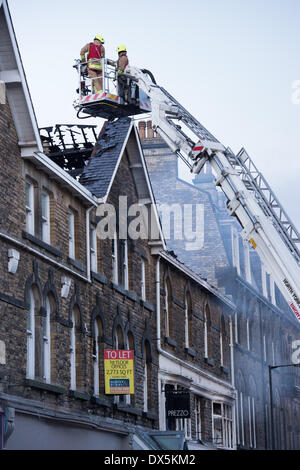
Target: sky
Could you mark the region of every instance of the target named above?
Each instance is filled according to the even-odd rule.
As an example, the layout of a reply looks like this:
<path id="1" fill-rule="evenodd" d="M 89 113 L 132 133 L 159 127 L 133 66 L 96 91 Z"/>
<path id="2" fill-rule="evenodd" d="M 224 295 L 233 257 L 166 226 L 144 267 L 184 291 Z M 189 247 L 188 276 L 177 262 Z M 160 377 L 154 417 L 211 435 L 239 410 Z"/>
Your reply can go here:
<path id="1" fill-rule="evenodd" d="M 158 84 L 164 87 L 220 141 L 237 153 L 241 147 L 245 148 L 270 185 L 295 225 L 300 231 L 300 47 L 300 0 L 294 0 L 136 0 L 107 2 L 83 0 L 8 0 L 21 55 L 39 127 L 57 124 L 89 123 L 101 125 L 102 121 L 95 119 L 78 121 L 72 102 L 76 99 L 77 77 L 73 66 L 82 46 L 91 41 L 97 33 L 105 38 L 106 57 L 117 59 L 116 47 L 120 44 L 126 44 L 131 65 L 152 70 Z"/>

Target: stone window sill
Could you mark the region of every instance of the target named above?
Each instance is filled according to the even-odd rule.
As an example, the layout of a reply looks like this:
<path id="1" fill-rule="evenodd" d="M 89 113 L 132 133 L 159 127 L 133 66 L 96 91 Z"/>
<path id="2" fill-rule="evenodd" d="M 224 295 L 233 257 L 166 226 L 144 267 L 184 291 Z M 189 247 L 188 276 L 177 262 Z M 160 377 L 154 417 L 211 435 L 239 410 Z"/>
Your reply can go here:
<path id="1" fill-rule="evenodd" d="M 140 303 L 142 306 L 152 312 L 154 311 L 154 306 L 148 302 L 144 300 L 141 300 Z"/>
<path id="2" fill-rule="evenodd" d="M 104 397 L 96 396 L 95 395 L 91 397 L 91 403 L 95 404 L 99 406 L 103 406 L 109 408 L 113 407 L 112 406 L 112 403 Z"/>
<path id="3" fill-rule="evenodd" d="M 117 409 L 120 411 L 127 412 L 125 413 L 131 414 L 137 416 L 142 416 L 142 411 L 137 408 L 133 407 L 133 406 L 121 404 L 117 404 Z"/>
<path id="4" fill-rule="evenodd" d="M 174 340 L 169 337 L 165 337 L 165 343 L 168 344 L 173 347 L 176 348 L 177 344 L 175 340 Z"/>
<path id="5" fill-rule="evenodd" d="M 59 258 L 62 258 L 62 253 L 51 245 L 50 245 L 46 243 L 40 239 L 29 233 L 23 230 L 22 235 L 23 238 L 28 240 L 39 247 L 46 250 L 47 251 L 53 255 Z"/>
<path id="6" fill-rule="evenodd" d="M 86 268 L 83 264 L 76 260 L 69 257 L 67 257 L 67 259 L 68 263 L 72 265 L 74 267 L 80 271 L 84 273 L 86 272 Z"/>
<path id="7" fill-rule="evenodd" d="M 206 363 L 211 366 L 214 366 L 215 365 L 215 361 L 212 359 L 208 358 L 204 358 L 205 363 Z"/>
<path id="8" fill-rule="evenodd" d="M 97 281 L 105 285 L 107 285 L 108 282 L 105 276 L 100 275 L 102 274 L 96 273 L 92 271 L 91 274 L 92 278 Z"/>
<path id="9" fill-rule="evenodd" d="M 122 294 L 135 302 L 139 301 L 138 300 L 138 297 L 133 293 L 125 289 L 121 286 L 117 284 L 113 283 L 112 284 L 112 288 L 116 291 Z"/>
<path id="10" fill-rule="evenodd" d="M 187 347 L 185 348 L 185 352 L 189 355 L 194 358 L 195 356 L 196 358 L 196 351 L 194 349 Z"/>
<path id="11" fill-rule="evenodd" d="M 25 379 L 25 386 L 40 390 L 41 391 L 45 391 L 59 395 L 61 395 L 65 393 L 65 388 L 62 387 L 57 385 L 47 383 L 32 379 Z"/>
<path id="12" fill-rule="evenodd" d="M 88 393 L 81 391 L 74 390 L 70 390 L 69 392 L 69 396 L 72 398 L 75 398 L 84 401 L 89 401 L 91 397 L 90 396 Z"/>
<path id="13" fill-rule="evenodd" d="M 157 421 L 158 419 L 158 414 L 154 412 L 148 411 L 142 413 L 143 417 L 149 419 L 153 421 Z"/>

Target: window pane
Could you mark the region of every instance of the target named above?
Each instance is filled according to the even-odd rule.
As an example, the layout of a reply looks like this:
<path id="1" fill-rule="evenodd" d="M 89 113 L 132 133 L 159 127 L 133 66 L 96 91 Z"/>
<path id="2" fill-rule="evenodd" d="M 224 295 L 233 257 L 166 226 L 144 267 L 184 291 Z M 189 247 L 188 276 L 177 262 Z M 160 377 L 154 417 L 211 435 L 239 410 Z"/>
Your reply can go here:
<path id="1" fill-rule="evenodd" d="M 216 415 L 220 415 L 220 416 L 222 415 L 221 408 L 221 404 L 218 403 L 214 403 L 213 406 L 213 413 Z"/>
<path id="2" fill-rule="evenodd" d="M 31 207 L 31 199 L 30 195 L 31 189 L 31 184 L 28 182 L 26 182 L 26 205 L 27 207 Z"/>
<path id="3" fill-rule="evenodd" d="M 48 194 L 44 193 L 42 193 L 42 217 L 48 219 L 48 198 L 49 198 Z"/>

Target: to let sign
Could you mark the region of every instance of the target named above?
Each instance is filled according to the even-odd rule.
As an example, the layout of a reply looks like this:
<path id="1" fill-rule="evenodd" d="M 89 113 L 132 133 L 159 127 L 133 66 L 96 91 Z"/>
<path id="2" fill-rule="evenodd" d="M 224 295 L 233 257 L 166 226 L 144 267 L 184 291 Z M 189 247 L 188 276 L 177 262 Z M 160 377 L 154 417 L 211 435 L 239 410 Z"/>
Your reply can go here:
<path id="1" fill-rule="evenodd" d="M 105 394 L 134 394 L 134 351 L 128 350 L 105 350 L 104 353 L 105 377 Z"/>

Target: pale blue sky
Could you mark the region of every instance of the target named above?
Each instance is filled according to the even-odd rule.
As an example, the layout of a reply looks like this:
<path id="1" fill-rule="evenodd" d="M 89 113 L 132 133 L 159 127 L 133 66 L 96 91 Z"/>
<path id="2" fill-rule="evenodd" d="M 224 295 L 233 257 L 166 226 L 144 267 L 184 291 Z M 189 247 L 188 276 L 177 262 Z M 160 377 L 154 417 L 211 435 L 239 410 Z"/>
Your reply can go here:
<path id="1" fill-rule="evenodd" d="M 300 79 L 300 0 L 191 0 L 179 1 L 137 0 L 105 2 L 86 0 L 53 0 L 49 2 L 37 0 L 8 0 L 39 126 L 78 122 L 72 104 L 76 96 L 76 75 L 72 66 L 82 46 L 93 39 L 96 33 L 105 36 L 106 57 L 116 58 L 116 47 L 123 42 L 127 47 L 130 61 L 134 65 L 151 70 L 159 84 L 163 86 L 224 144 L 237 152 L 243 145 L 269 182 L 295 224 L 300 230 L 300 106 L 292 103 L 292 83 Z"/>

